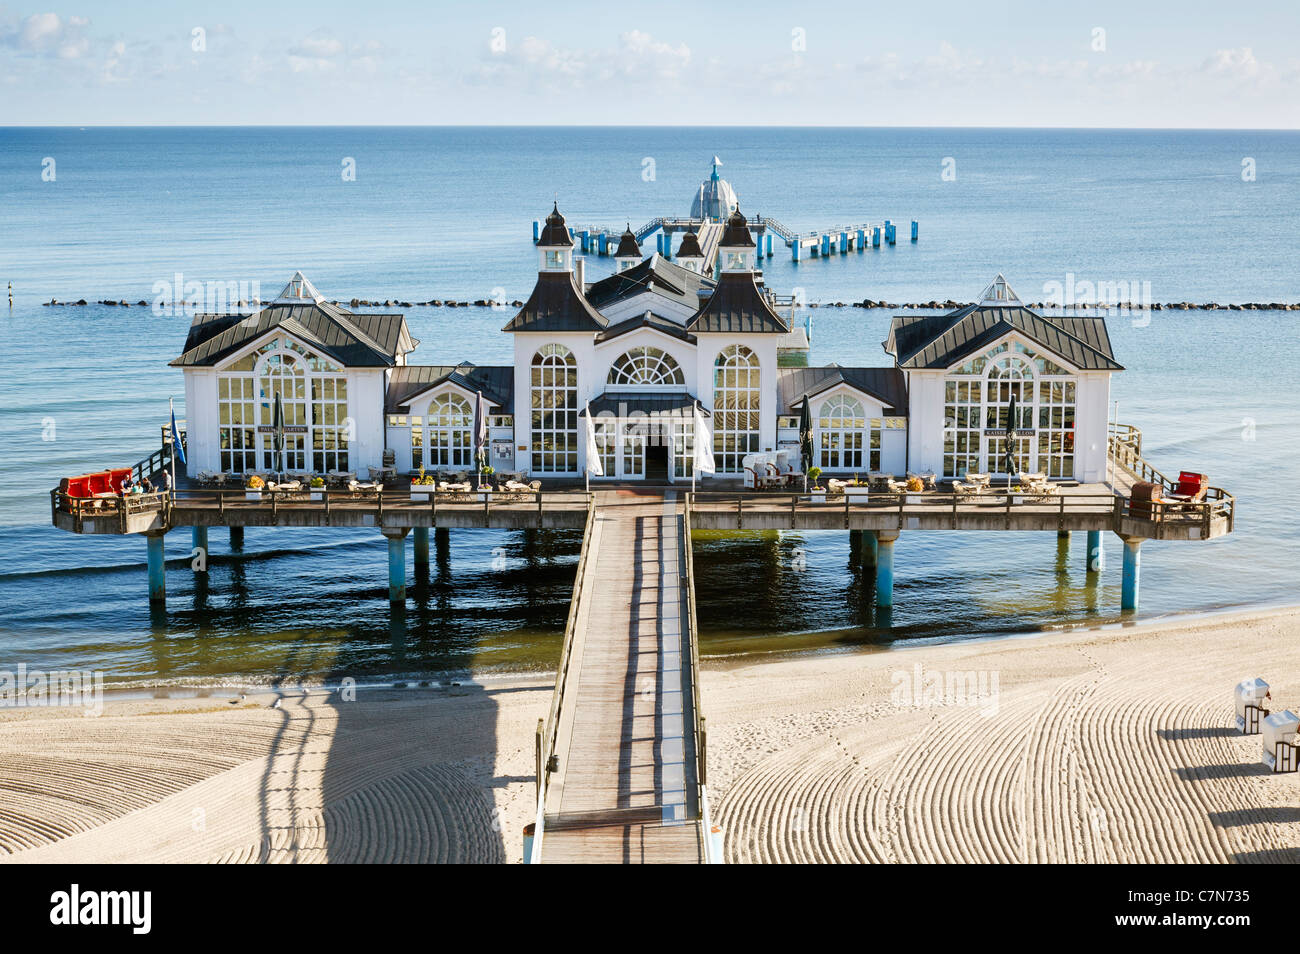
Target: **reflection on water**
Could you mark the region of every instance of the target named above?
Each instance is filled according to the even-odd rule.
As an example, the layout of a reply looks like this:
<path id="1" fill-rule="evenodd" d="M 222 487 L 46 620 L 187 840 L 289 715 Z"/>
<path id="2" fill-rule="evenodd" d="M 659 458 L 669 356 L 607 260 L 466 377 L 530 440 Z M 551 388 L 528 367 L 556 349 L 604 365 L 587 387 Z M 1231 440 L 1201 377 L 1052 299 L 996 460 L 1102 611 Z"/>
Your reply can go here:
<path id="1" fill-rule="evenodd" d="M 386 545 L 376 531 L 249 529 L 243 552 L 232 552 L 222 532 L 213 532 L 207 575 L 189 571 L 187 532 L 170 534 L 167 608 L 151 607 L 145 597 L 144 544 L 138 540 L 81 538 L 75 552 L 97 569 L 56 569 L 0 576 L 0 614 L 6 621 L 6 664 L 102 669 L 109 679 L 129 683 L 336 683 L 348 677 L 361 682 L 470 672 L 501 674 L 552 670 L 557 660 L 582 536 L 575 531 L 461 531 L 432 533 L 430 565 L 414 566 L 408 549 L 408 601 L 394 611 L 387 602 Z M 1119 542 L 1108 539 L 1112 566 L 1100 575 L 1086 572 L 1083 540 L 1042 533 L 903 533 L 895 546 L 895 604 L 891 611 L 875 607 L 874 574 L 848 532 L 695 532 L 696 599 L 704 656 L 882 648 L 898 640 L 945 640 L 1119 621 Z M 1151 545 L 1143 570 L 1159 580 L 1142 592 L 1147 615 L 1207 608 L 1202 578 L 1178 574 L 1177 562 L 1203 558 L 1212 545 Z M 23 531 L 54 542 L 66 539 L 51 527 Z"/>

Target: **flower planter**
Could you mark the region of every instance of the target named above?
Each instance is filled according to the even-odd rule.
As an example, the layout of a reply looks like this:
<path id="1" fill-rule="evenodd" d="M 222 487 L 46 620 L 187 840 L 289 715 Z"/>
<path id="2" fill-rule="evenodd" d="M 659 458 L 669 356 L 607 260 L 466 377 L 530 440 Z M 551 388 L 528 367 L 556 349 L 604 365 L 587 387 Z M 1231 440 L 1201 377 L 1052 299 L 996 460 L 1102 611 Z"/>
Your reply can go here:
<path id="1" fill-rule="evenodd" d="M 478 499 L 483 502 L 490 501 L 493 495 L 493 491 L 489 489 L 490 490 L 480 490 L 478 493 Z"/>
<path id="2" fill-rule="evenodd" d="M 919 505 L 923 503 L 924 499 L 924 494 L 920 493 L 908 493 L 905 497 L 905 501 L 907 505 Z"/>
<path id="3" fill-rule="evenodd" d="M 325 492 L 323 488 L 321 489 L 314 489 L 310 491 L 310 499 L 313 501 L 323 501 Z"/>
<path id="4" fill-rule="evenodd" d="M 247 501 L 261 501 L 263 493 L 261 490 L 246 490 L 245 496 Z"/>
<path id="5" fill-rule="evenodd" d="M 814 503 L 826 503 L 826 495 L 825 491 L 814 491 L 810 493 L 810 500 Z"/>
<path id="6" fill-rule="evenodd" d="M 846 497 L 850 498 L 850 502 L 866 502 L 869 497 L 869 486 L 846 486 L 843 490 Z"/>
<path id="7" fill-rule="evenodd" d="M 413 486 L 410 491 L 410 496 L 413 501 L 423 501 L 427 502 L 434 488 L 432 486 L 418 487 Z"/>

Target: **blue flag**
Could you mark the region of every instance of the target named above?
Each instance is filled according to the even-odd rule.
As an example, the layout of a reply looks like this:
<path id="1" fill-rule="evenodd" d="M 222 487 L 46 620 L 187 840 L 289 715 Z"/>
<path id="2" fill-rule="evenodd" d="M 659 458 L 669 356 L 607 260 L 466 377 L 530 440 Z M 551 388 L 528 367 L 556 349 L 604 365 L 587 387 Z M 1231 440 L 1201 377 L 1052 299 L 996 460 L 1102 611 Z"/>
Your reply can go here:
<path id="1" fill-rule="evenodd" d="M 183 444 L 180 439 L 173 406 L 171 411 L 170 434 L 174 457 L 182 464 L 186 464 L 186 457 Z"/>

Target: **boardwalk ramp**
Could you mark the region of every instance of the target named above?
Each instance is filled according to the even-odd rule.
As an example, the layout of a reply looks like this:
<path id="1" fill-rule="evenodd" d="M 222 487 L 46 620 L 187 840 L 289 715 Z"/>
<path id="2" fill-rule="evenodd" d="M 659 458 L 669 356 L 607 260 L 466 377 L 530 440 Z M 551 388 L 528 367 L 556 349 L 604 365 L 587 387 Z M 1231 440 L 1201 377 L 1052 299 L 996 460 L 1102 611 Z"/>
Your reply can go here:
<path id="1" fill-rule="evenodd" d="M 676 499 L 597 493 L 584 541 L 550 718 L 538 728 L 539 799 L 531 861 L 550 863 L 705 863 L 708 859 L 706 798 L 703 785 L 703 728 L 698 705 L 697 668 L 687 515 Z"/>

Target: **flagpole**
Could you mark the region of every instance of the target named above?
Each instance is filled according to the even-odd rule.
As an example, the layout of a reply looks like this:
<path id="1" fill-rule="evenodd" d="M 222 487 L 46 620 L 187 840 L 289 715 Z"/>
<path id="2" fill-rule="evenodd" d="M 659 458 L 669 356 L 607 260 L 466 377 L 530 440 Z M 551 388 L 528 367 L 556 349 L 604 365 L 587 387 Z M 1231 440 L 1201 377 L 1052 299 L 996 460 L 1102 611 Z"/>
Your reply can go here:
<path id="1" fill-rule="evenodd" d="M 176 432 L 174 410 L 174 398 L 169 395 L 169 434 L 171 442 L 170 465 L 171 482 L 171 487 L 169 491 L 169 499 L 172 492 L 174 492 L 175 484 L 176 436 Z"/>

